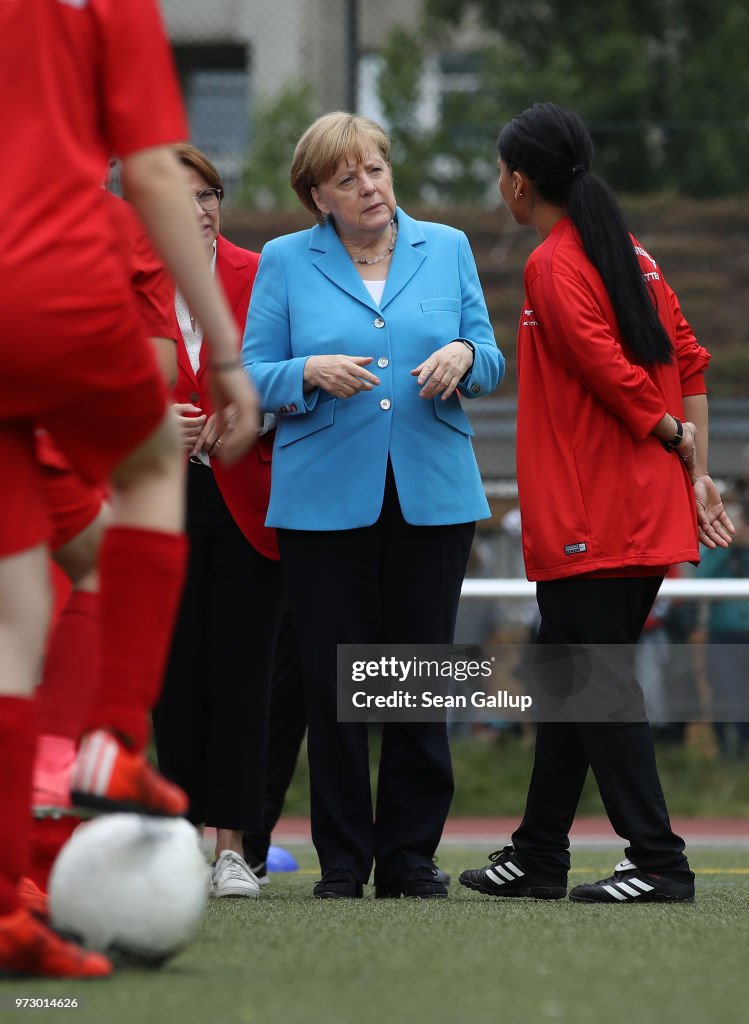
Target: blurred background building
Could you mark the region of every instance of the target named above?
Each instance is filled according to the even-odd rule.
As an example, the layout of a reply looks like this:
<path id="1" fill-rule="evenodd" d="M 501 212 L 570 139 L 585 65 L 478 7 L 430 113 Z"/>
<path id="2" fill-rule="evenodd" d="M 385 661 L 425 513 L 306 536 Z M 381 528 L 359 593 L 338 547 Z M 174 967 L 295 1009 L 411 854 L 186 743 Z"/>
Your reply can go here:
<path id="1" fill-rule="evenodd" d="M 645 6 L 622 0 L 592 6 L 588 0 L 540 0 L 534 4 L 512 5 L 493 0 L 161 0 L 189 111 L 193 141 L 216 161 L 228 184 L 224 228 L 237 243 L 259 250 L 269 237 L 310 225 L 288 185 L 288 167 L 298 135 L 314 117 L 331 109 L 352 109 L 380 120 L 391 133 L 398 200 L 407 210 L 463 228 L 471 240 L 499 344 L 508 358 L 508 377 L 499 396 L 471 404 L 477 452 L 488 491 L 504 511 L 511 506 L 514 475 L 514 336 L 521 299 L 522 265 L 535 240 L 515 225 L 498 203 L 494 139 L 504 120 L 536 99 L 552 99 L 577 109 L 590 125 L 596 145 L 596 169 L 620 192 L 633 230 L 659 260 L 697 334 L 711 351 L 711 463 L 714 474 L 729 479 L 743 473 L 742 453 L 749 442 L 749 206 L 746 202 L 749 132 L 749 6 L 740 0 L 705 6 L 685 0 L 654 0 Z"/>

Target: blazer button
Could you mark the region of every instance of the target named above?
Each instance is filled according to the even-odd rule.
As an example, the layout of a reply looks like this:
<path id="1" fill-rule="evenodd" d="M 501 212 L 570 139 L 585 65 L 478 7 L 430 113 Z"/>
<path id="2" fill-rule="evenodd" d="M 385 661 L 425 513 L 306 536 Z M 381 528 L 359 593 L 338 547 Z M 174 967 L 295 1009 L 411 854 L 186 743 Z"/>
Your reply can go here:
<path id="1" fill-rule="evenodd" d="M 378 367 L 383 368 L 387 367 L 389 364 L 389 360 L 385 357 L 380 357 L 377 363 Z"/>
<path id="2" fill-rule="evenodd" d="M 199 393 L 194 391 L 190 393 L 189 397 L 191 404 L 197 404 L 200 399 Z"/>
<path id="3" fill-rule="evenodd" d="M 388 399 L 383 399 L 379 403 L 381 408 L 385 411 L 389 410 L 391 407 L 391 401 Z"/>
<path id="4" fill-rule="evenodd" d="M 377 317 L 373 322 L 374 326 L 379 329 L 385 327 L 385 321 L 381 317 Z"/>

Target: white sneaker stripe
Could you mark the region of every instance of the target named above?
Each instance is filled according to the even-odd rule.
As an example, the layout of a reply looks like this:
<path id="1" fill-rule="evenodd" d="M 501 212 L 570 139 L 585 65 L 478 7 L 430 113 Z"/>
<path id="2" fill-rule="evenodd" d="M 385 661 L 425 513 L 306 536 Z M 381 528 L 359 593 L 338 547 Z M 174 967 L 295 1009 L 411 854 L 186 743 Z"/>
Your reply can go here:
<path id="1" fill-rule="evenodd" d="M 496 884 L 501 885 L 505 884 L 505 879 L 500 877 L 491 869 L 486 869 L 486 876 Z"/>
<path id="2" fill-rule="evenodd" d="M 624 892 L 631 897 L 636 898 L 643 893 L 633 888 L 625 883 L 621 881 L 617 883 L 618 888 Z"/>
<path id="3" fill-rule="evenodd" d="M 80 749 L 75 770 L 75 788 L 91 792 L 92 780 L 98 756 L 99 747 L 101 746 L 102 738 L 101 734 L 94 734 L 86 738 Z"/>
<path id="4" fill-rule="evenodd" d="M 613 886 L 608 885 L 604 885 L 603 889 L 620 901 L 625 901 L 626 897 L 615 889 Z"/>
<path id="5" fill-rule="evenodd" d="M 494 870 L 500 873 L 505 880 L 510 881 L 514 881 L 514 876 L 504 865 L 496 864 Z"/>
<path id="6" fill-rule="evenodd" d="M 99 795 L 106 793 L 111 777 L 112 769 L 118 752 L 117 743 L 108 737 L 102 737 L 102 747 L 99 758 L 97 763 L 95 777 L 93 783 L 92 791 Z"/>
<path id="7" fill-rule="evenodd" d="M 523 877 L 525 873 L 519 866 L 512 862 L 506 862 L 506 867 L 511 871 L 518 877 Z"/>
<path id="8" fill-rule="evenodd" d="M 653 890 L 654 886 L 650 885 L 647 883 L 637 878 L 633 878 L 629 880 L 631 884 L 636 886 L 644 892 L 648 892 Z"/>

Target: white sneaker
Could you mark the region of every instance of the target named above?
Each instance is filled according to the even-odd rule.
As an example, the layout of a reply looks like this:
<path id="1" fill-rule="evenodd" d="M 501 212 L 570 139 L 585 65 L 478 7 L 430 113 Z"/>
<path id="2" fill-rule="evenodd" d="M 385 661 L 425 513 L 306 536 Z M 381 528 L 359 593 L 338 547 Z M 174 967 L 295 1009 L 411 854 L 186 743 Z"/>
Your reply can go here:
<path id="1" fill-rule="evenodd" d="M 260 886 L 257 878 L 241 855 L 229 850 L 225 850 L 221 854 L 213 868 L 212 877 L 212 895 L 216 897 L 235 897 L 256 898 L 260 893 Z"/>

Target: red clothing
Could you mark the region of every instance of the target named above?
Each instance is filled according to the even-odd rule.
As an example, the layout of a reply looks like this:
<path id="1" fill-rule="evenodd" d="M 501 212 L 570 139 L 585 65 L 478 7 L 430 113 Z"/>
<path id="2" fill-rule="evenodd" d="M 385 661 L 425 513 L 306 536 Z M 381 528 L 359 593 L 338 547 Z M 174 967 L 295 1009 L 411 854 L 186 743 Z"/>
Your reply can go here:
<path id="1" fill-rule="evenodd" d="M 699 559 L 693 490 L 681 460 L 649 433 L 666 412 L 683 417 L 682 396 L 705 393 L 703 374 L 710 355 L 697 343 L 655 261 L 633 242 L 661 320 L 677 354 L 671 365 L 637 366 L 621 341 L 614 313 L 600 276 L 586 256 L 571 220 L 564 217 L 529 258 L 524 273 L 525 299 L 518 335 L 518 379 L 517 468 L 526 570 L 529 580 L 547 580 L 632 566 L 655 567 Z"/>
<path id="2" fill-rule="evenodd" d="M 20 299 L 32 290 L 37 303 L 47 297 L 58 308 L 74 303 L 81 291 L 110 294 L 122 275 L 113 269 L 113 249 L 106 194 L 101 190 L 109 158 L 185 139 L 188 134 L 172 58 L 155 0 L 90 0 L 78 4 L 56 0 L 4 0 L 0 5 L 0 94 L 5 97 L 0 118 L 3 165 L 13 168 L 12 180 L 6 183 L 0 198 L 0 266 L 6 282 L 13 274 L 14 288 L 23 285 Z M 49 282 L 65 280 L 72 294 L 66 300 L 58 289 L 50 295 Z"/>
<path id="3" fill-rule="evenodd" d="M 275 529 L 265 526 L 271 486 L 271 459 L 274 433 L 262 435 L 240 462 L 229 468 L 222 466 L 219 458 L 210 460 L 216 482 L 235 522 L 251 545 L 262 555 L 275 560 L 279 558 Z M 216 244 L 216 274 L 222 285 L 236 322 L 243 333 L 252 289 L 259 261 L 259 254 L 239 248 L 220 235 Z M 196 404 L 209 416 L 212 411 L 206 368 L 206 345 L 201 346 L 198 374 L 193 371 L 181 334 L 178 340 L 178 376 L 174 394 L 176 402 Z"/>
<path id="4" fill-rule="evenodd" d="M 0 92 L 13 100 L 0 107 L 0 145 L 5 166 L 15 168 L 0 197 L 0 314 L 4 329 L 0 337 L 0 450 L 4 458 L 33 459 L 32 422 L 43 422 L 82 474 L 91 482 L 103 481 L 121 459 L 151 433 L 165 413 L 166 395 L 153 354 L 134 312 L 127 274 L 110 218 L 109 201 L 101 187 L 110 154 L 122 156 L 184 138 L 187 133 L 170 51 L 154 0 L 66 0 L 3 0 L 0 4 Z M 34 466 L 12 467 L 25 486 L 12 489 L 13 509 L 6 508 L 0 526 L 0 554 L 23 550 L 48 537 L 49 527 Z"/>
<path id="5" fill-rule="evenodd" d="M 118 243 L 132 293 L 137 314 L 147 336 L 176 340 L 180 334 L 174 307 L 175 284 L 163 263 L 155 251 L 133 206 L 109 192 L 105 192 L 112 231 Z"/>
<path id="6" fill-rule="evenodd" d="M 153 248 L 133 207 L 128 203 L 105 191 L 112 231 L 131 286 L 135 311 L 147 336 L 176 339 L 179 333 L 174 306 L 175 285 Z M 53 532 L 48 544 L 53 552 L 76 536 L 97 516 L 107 492 L 105 487 L 84 481 L 44 429 L 38 428 L 35 433 L 37 459 L 44 468 L 44 485 Z"/>

